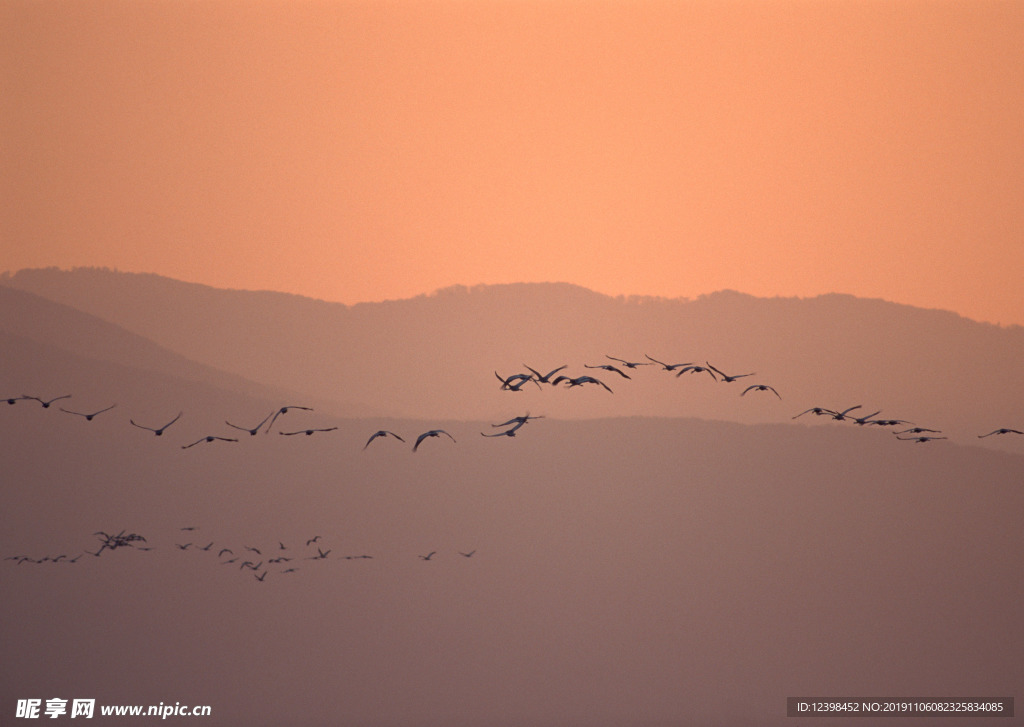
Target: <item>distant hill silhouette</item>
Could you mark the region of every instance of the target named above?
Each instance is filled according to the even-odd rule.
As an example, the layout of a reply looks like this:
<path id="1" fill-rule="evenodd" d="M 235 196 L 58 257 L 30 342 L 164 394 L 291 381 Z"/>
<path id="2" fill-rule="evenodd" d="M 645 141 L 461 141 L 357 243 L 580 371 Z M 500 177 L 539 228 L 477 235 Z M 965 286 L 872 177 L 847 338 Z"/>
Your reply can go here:
<path id="1" fill-rule="evenodd" d="M 952 313 L 833 293 L 810 299 L 782 298 L 761 299 L 728 290 L 696 299 L 612 298 L 569 284 L 545 283 L 450 288 L 404 300 L 348 306 L 279 293 L 221 290 L 147 274 L 129 274 L 97 269 L 19 271 L 0 282 L 68 305 L 120 325 L 188 358 L 270 386 L 286 387 L 314 397 L 366 402 L 366 407 L 405 416 L 482 419 L 525 410 L 566 419 L 623 415 L 700 417 L 752 423 L 785 421 L 812 405 L 839 408 L 862 404 L 857 413 L 909 420 L 965 441 L 997 427 L 1023 425 L 1024 380 L 1018 363 L 1024 359 L 1024 328 L 977 323 Z M 567 363 L 566 375 L 594 374 L 615 390 L 613 395 L 592 386 L 569 391 L 527 387 L 520 393 L 501 392 L 494 375 L 524 371 L 524 364 L 545 371 Z M 670 362 L 711 363 L 727 373 L 758 373 L 730 384 L 716 383 L 705 375 L 674 376 L 653 366 L 628 371 L 633 381 L 582 366 L 612 363 L 606 355 L 643 362 L 645 354 Z M 782 402 L 769 393 L 738 394 L 750 383 L 768 383 L 780 391 Z M 985 439 L 985 446 L 1020 447 L 1003 437 Z"/>
<path id="2" fill-rule="evenodd" d="M 179 403 L 186 404 L 199 392 L 207 399 L 201 408 L 209 409 L 213 399 L 255 400 L 277 406 L 304 396 L 287 387 L 261 384 L 192 360 L 99 317 L 21 290 L 0 285 L 0 338 L 4 343 L 4 357 L 0 364 L 0 384 L 7 392 L 0 396 L 17 395 L 43 387 L 62 387 L 79 396 L 126 401 L 134 394 L 140 402 L 163 398 L 172 391 L 179 392 Z M 336 414 L 356 415 L 365 414 L 369 410 L 331 400 L 317 399 L 317 403 Z"/>

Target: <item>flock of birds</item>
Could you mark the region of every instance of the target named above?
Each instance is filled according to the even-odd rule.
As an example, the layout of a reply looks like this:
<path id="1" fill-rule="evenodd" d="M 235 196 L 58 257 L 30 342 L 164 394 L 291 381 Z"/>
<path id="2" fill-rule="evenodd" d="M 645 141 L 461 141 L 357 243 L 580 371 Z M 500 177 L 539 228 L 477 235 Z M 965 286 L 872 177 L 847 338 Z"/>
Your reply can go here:
<path id="1" fill-rule="evenodd" d="M 192 534 L 178 539 L 185 542 L 174 542 L 168 547 L 179 552 L 207 553 L 224 566 L 234 566 L 237 572 L 251 575 L 262 583 L 271 572 L 277 575 L 296 573 L 310 562 L 319 563 L 329 559 L 352 561 L 373 560 L 374 556 L 363 553 L 359 554 L 332 555 L 336 550 L 325 545 L 321 535 L 315 535 L 305 540 L 304 546 L 289 546 L 280 540 L 273 545 L 223 545 L 212 540 L 204 544 L 193 539 L 200 529 L 196 525 L 178 528 L 184 534 Z M 66 552 L 55 556 L 30 557 L 21 553 L 3 558 L 18 565 L 27 563 L 37 565 L 76 564 L 82 556 L 100 557 L 107 551 L 111 552 L 126 548 L 146 552 L 158 549 L 145 536 L 124 529 L 114 534 L 99 530 L 93 534 L 97 539 L 95 550 L 85 549 L 70 557 Z M 424 554 L 415 554 L 420 561 L 433 561 L 439 552 L 435 550 Z M 469 551 L 455 551 L 462 558 L 472 558 L 478 551 L 474 549 Z"/>
<path id="2" fill-rule="evenodd" d="M 584 369 L 599 370 L 619 377 L 624 381 L 633 379 L 628 372 L 652 365 L 679 378 L 686 374 L 706 374 L 714 381 L 729 384 L 754 376 L 756 372 L 728 374 L 706 361 L 702 364 L 696 362 L 668 363 L 645 354 L 645 360 L 631 360 L 605 355 L 612 363 L 583 364 Z M 862 408 L 861 404 L 844 409 L 813 407 L 796 414 L 792 420 L 808 414 L 827 417 L 837 421 L 849 421 L 862 426 L 892 427 L 897 439 L 921 443 L 949 438 L 938 429 L 921 427 L 908 420 L 879 417 L 881 410 L 857 417 L 853 412 Z M 572 389 L 589 385 L 613 393 L 613 389 L 597 376 L 586 374 L 571 376 L 562 372 L 569 368 L 567 363 L 544 373 L 523 363 L 524 371 L 505 376 L 493 371 L 502 391 L 521 392 L 528 386 Z M 279 418 L 294 410 L 313 411 L 312 406 L 286 405 L 272 410 L 252 427 L 225 420 L 225 427 L 253 436 L 272 433 Z M 485 437 L 513 437 L 530 420 L 543 417 L 526 414 L 492 426 L 494 428 L 509 427 L 501 431 L 479 433 Z M 70 393 L 48 399 L 24 394 L 0 400 L 12 405 L 33 400 L 48 409 L 56 402 L 72 398 Z M 238 442 L 240 436 L 226 433 L 205 435 L 181 445 L 183 450 L 205 443 L 224 442 Z M 180 420 L 184 412 L 180 411 L 167 422 L 155 426 L 129 419 L 130 426 L 151 432 L 158 437 Z M 436 428 L 417 434 L 411 449 L 415 453 L 426 440 L 445 437 L 456 443 L 455 437 L 445 429 Z M 58 406 L 59 411 L 91 421 L 98 416 L 116 408 L 116 403 L 94 411 L 81 411 Z M 765 392 L 781 400 L 782 396 L 772 385 L 764 383 L 749 383 L 739 393 L 739 397 L 758 392 Z M 406 439 L 397 433 L 383 429 L 372 433 L 363 446 L 363 451 L 378 440 L 392 439 L 407 445 Z M 323 426 L 276 432 L 283 436 L 311 435 L 336 431 L 338 426 Z M 1024 434 L 1020 429 L 1001 427 L 977 436 L 979 438 L 1010 434 Z M 910 425 L 900 430 L 894 429 L 902 425 Z"/>
<path id="3" fill-rule="evenodd" d="M 280 541 L 273 547 L 227 546 L 211 541 L 205 544 L 192 540 L 172 544 L 177 550 L 213 554 L 224 566 L 232 566 L 262 582 L 270 574 L 293 574 L 309 561 L 315 562 L 329 559 L 368 560 L 374 557 L 367 554 L 331 555 L 335 550 L 319 544 L 320 536 L 314 536 L 305 542 L 305 549 L 290 548 Z M 840 409 L 815 406 L 795 414 L 792 419 L 813 415 L 867 427 L 890 427 L 898 440 L 926 443 L 949 438 L 938 429 L 919 426 L 905 419 L 881 417 L 881 409 L 864 415 L 862 404 Z M 709 362 L 667 363 L 645 354 L 646 362 L 606 356 L 612 363 L 584 364 L 584 368 L 613 374 L 623 382 L 633 379 L 628 372 L 652 365 L 678 378 L 686 374 L 706 375 L 716 382 L 731 384 L 756 375 L 752 373 L 727 374 Z M 524 364 L 525 371 L 504 376 L 494 371 L 502 392 L 519 392 L 528 386 L 570 389 L 591 386 L 613 393 L 612 387 L 596 376 L 588 374 L 571 376 L 564 372 L 569 365 L 559 366 L 544 373 Z M 84 550 L 78 554 L 35 557 L 19 554 L 4 558 L 17 564 L 76 563 L 84 555 L 99 557 L 109 551 L 128 549 L 147 551 L 154 549 L 143 535 L 122 531 L 115 534 L 100 531 L 94 534 L 99 540 L 95 550 Z M 279 420 L 293 410 L 312 412 L 312 406 L 287 405 L 274 408 L 252 427 L 225 419 L 225 426 L 253 437 L 272 434 Z M 491 425 L 492 431 L 479 432 L 485 438 L 514 437 L 528 422 L 545 417 L 528 413 Z M 72 398 L 69 393 L 51 398 L 23 394 L 0 400 L 12 405 L 34 402 L 46 409 Z M 184 411 L 180 411 L 167 421 L 140 423 L 129 417 L 130 426 L 161 437 L 182 418 Z M 455 443 L 455 437 L 445 429 L 435 428 L 417 434 L 411 446 L 414 453 L 429 439 L 448 439 Z M 180 445 L 183 451 L 204 443 L 238 442 L 241 435 L 228 436 L 224 433 L 206 435 Z M 406 439 L 393 431 L 381 429 L 372 433 L 362 446 L 363 451 L 378 442 L 393 441 L 408 444 Z M 56 405 L 58 411 L 90 421 L 117 408 L 117 403 L 92 411 L 83 411 Z M 782 399 L 778 391 L 768 383 L 743 383 L 739 396 L 761 392 Z M 276 431 L 281 436 L 313 435 L 336 431 L 337 425 Z M 1024 435 L 1021 429 L 1001 427 L 976 436 L 980 438 L 1011 434 Z M 416 556 L 425 563 L 434 560 L 439 552 L 432 551 Z M 477 550 L 456 552 L 463 558 L 473 557 Z M 195 531 L 195 527 L 183 527 L 181 531 Z"/>

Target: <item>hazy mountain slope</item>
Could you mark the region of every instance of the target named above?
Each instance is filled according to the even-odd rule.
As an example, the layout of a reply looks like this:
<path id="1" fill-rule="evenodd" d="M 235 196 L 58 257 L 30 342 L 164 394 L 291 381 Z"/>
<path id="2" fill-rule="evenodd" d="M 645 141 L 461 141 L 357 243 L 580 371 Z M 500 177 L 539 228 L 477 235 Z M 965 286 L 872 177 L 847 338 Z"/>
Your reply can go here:
<path id="1" fill-rule="evenodd" d="M 187 450 L 99 418 L 93 424 L 21 404 L 0 409 L 0 440 L 8 443 L 0 556 L 70 556 L 99 544 L 93 531 L 140 533 L 152 552 L 126 548 L 69 564 L 0 562 L 0 647 L 9 658 L 0 699 L 87 695 L 108 704 L 174 702 L 213 705 L 209 725 L 513 725 L 786 724 L 786 696 L 995 696 L 1011 694 L 1024 677 L 1017 647 L 1024 637 L 1019 617 L 1024 457 L 951 443 L 901 444 L 879 430 L 649 419 L 530 422 L 515 439 L 484 439 L 487 423 L 440 421 L 459 441 L 428 440 L 415 455 L 398 441 L 362 446 L 377 422 L 345 420 L 337 432 L 311 437 L 259 437 Z M 264 582 L 217 553 L 222 547 L 263 564 Z M 410 440 L 429 423 L 395 420 L 388 424 Z M 295 560 L 270 566 L 265 561 L 282 553 Z"/>
<path id="2" fill-rule="evenodd" d="M 222 391 L 271 402 L 293 401 L 300 395 L 286 386 L 261 384 L 189 359 L 101 318 L 33 294 L 0 285 L 0 333 L 7 333 L 4 359 L 0 364 L 0 385 L 18 395 L 46 384 L 67 389 L 55 394 L 108 395 L 124 401 L 134 380 L 122 371 L 126 368 L 155 374 L 139 393 L 148 394 L 153 383 L 167 377 L 204 384 L 204 391 Z M 317 403 L 351 415 L 366 413 L 366 409 L 317 396 Z M 158 386 L 151 393 L 158 394 L 162 387 Z M 101 362 L 115 365 L 104 367 Z"/>
<path id="3" fill-rule="evenodd" d="M 274 293 L 217 290 L 149 275 L 124 274 L 100 270 L 40 270 L 16 273 L 5 282 L 66 303 L 117 323 L 196 360 L 263 382 L 294 388 L 316 396 L 350 398 L 421 417 L 486 418 L 497 410 L 516 409 L 562 417 L 633 415 L 695 416 L 749 422 L 784 421 L 811 406 L 839 408 L 863 404 L 862 415 L 881 409 L 884 417 L 906 419 L 965 441 L 1000 426 L 1022 426 L 1024 329 L 977 323 L 949 313 L 839 295 L 805 299 L 759 299 L 728 291 L 694 300 L 614 299 L 566 284 L 529 284 L 448 289 L 409 300 L 347 306 Z M 566 374 L 597 374 L 614 389 L 614 395 L 591 387 L 571 391 L 529 388 L 517 394 L 499 391 L 494 375 L 524 371 L 524 364 L 546 371 L 567 363 Z M 731 384 L 714 383 L 704 374 L 676 377 L 653 366 L 632 371 L 633 381 L 582 366 L 610 362 L 605 354 L 641 362 L 646 354 L 671 363 L 709 361 L 728 373 L 758 373 Z M 784 400 L 762 391 L 738 397 L 748 383 L 771 383 Z M 998 437 L 985 440 L 986 446 L 1018 446 Z"/>

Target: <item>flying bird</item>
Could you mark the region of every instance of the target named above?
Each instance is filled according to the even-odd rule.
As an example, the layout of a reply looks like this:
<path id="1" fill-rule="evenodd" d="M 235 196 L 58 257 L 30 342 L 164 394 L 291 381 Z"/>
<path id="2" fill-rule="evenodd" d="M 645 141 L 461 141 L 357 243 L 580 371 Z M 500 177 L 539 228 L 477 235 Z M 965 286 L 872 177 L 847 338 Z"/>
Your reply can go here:
<path id="1" fill-rule="evenodd" d="M 751 376 L 756 374 L 756 372 L 746 374 L 734 375 L 727 375 L 712 365 L 708 362 L 706 362 L 708 368 L 719 375 L 722 382 L 731 383 L 741 378 Z"/>
<path id="2" fill-rule="evenodd" d="M 475 554 L 476 550 L 475 549 L 467 553 L 465 552 L 459 551 L 459 554 L 463 556 L 468 558 L 473 556 Z"/>
<path id="3" fill-rule="evenodd" d="M 9 405 L 14 405 L 17 401 L 22 400 L 30 398 L 23 395 L 16 397 L 9 397 L 5 399 L 6 403 Z"/>
<path id="4" fill-rule="evenodd" d="M 929 441 L 946 439 L 949 437 L 943 436 L 938 437 L 934 436 L 927 436 L 907 437 L 903 437 L 897 436 L 897 439 L 904 441 L 914 441 L 920 443 L 924 443 Z"/>
<path id="5" fill-rule="evenodd" d="M 878 414 L 882 410 L 879 410 L 871 414 L 860 417 L 851 417 L 849 418 L 857 424 L 862 426 L 866 424 L 873 424 L 877 421 L 887 421 L 885 420 L 872 420 L 871 418 Z"/>
<path id="6" fill-rule="evenodd" d="M 43 408 L 49 408 L 53 402 L 57 401 L 62 399 L 71 398 L 71 395 L 65 395 L 59 396 L 49 400 L 43 400 L 42 398 L 35 396 L 23 395 L 23 399 L 30 399 L 34 400 L 39 401 Z"/>
<path id="7" fill-rule="evenodd" d="M 333 431 L 339 429 L 335 425 L 334 427 L 324 428 L 314 428 L 289 432 L 279 432 L 280 435 L 291 436 L 301 434 L 308 436 L 312 435 L 313 433 Z"/>
<path id="8" fill-rule="evenodd" d="M 168 423 L 157 429 L 142 425 L 139 424 L 130 419 L 130 423 L 134 426 L 154 432 L 155 436 L 161 436 L 165 430 L 177 421 L 182 415 L 181 411 L 177 416 Z"/>
<path id="9" fill-rule="evenodd" d="M 815 407 L 808 409 L 791 418 L 795 419 L 808 413 L 812 413 L 818 416 L 827 415 L 834 415 L 836 412 L 826 408 L 818 407 Z"/>
<path id="10" fill-rule="evenodd" d="M 928 432 L 929 433 L 941 433 L 941 430 L 936 430 L 920 427 L 915 427 L 897 432 L 893 432 L 897 435 L 904 434 L 920 434 Z"/>
<path id="11" fill-rule="evenodd" d="M 1012 433 L 1019 434 L 1024 434 L 1024 432 L 1015 429 L 1005 428 L 1001 428 L 992 431 L 987 434 L 982 435 L 978 435 L 978 438 L 983 438 L 994 435 L 1000 435 Z"/>
<path id="12" fill-rule="evenodd" d="M 523 425 L 531 419 L 544 418 L 544 415 L 540 415 L 532 416 L 527 413 L 526 415 L 515 417 L 503 423 L 497 424 L 492 424 L 491 426 L 496 428 L 513 424 Z"/>
<path id="13" fill-rule="evenodd" d="M 320 540 L 321 536 L 317 535 L 312 538 L 306 541 L 306 546 L 308 547 L 310 545 L 315 543 Z"/>
<path id="14" fill-rule="evenodd" d="M 454 443 L 456 440 L 452 435 L 446 431 L 441 429 L 435 429 L 422 433 L 417 439 L 412 450 L 415 452 L 420 444 L 425 438 L 432 437 L 437 437 L 442 434 L 447 435 Z"/>
<path id="15" fill-rule="evenodd" d="M 551 383 L 550 380 L 551 376 L 564 369 L 569 365 L 562 365 L 552 370 L 546 374 L 542 375 L 536 370 L 524 364 L 524 367 L 528 369 L 533 375 L 538 383 Z"/>
<path id="16" fill-rule="evenodd" d="M 275 412 L 264 433 L 269 434 L 278 416 L 285 414 L 292 409 L 297 409 L 309 411 L 313 411 L 314 410 L 310 407 L 290 405 L 291 406 L 283 406 Z"/>
<path id="17" fill-rule="evenodd" d="M 423 555 L 418 555 L 419 558 L 425 561 L 429 561 L 436 553 L 436 551 L 431 551 L 430 553 L 425 556 Z"/>
<path id="18" fill-rule="evenodd" d="M 400 441 L 404 443 L 405 441 L 403 438 L 396 434 L 387 430 L 379 430 L 371 435 L 367 441 L 363 448 L 365 450 L 369 445 L 375 439 L 379 437 L 385 437 L 390 436 L 394 437 Z"/>
<path id="19" fill-rule="evenodd" d="M 568 381 L 568 388 L 572 388 L 578 386 L 589 383 L 596 384 L 601 386 L 611 393 L 614 393 L 608 386 L 601 381 L 588 375 L 578 377 L 574 378 L 562 375 L 556 378 L 552 383 L 552 384 L 557 386 L 561 381 Z"/>
<path id="20" fill-rule="evenodd" d="M 668 364 L 653 358 L 646 354 L 644 355 L 651 361 L 662 366 L 663 370 L 671 372 L 678 368 L 693 365 L 692 362 L 673 364 Z"/>
<path id="21" fill-rule="evenodd" d="M 842 421 L 847 420 L 846 415 L 851 411 L 855 409 L 861 408 L 861 405 L 855 405 L 844 410 L 840 412 L 836 411 L 831 412 L 833 420 Z"/>
<path id="22" fill-rule="evenodd" d="M 627 368 L 634 369 L 640 366 L 649 365 L 654 365 L 653 363 L 647 362 L 633 362 L 629 361 L 619 358 L 608 355 L 605 356 L 612 360 L 617 361 Z"/>
<path id="23" fill-rule="evenodd" d="M 627 379 L 631 379 L 631 377 L 626 374 L 616 367 L 612 365 L 603 364 L 599 365 L 590 365 L 584 364 L 584 367 L 588 368 L 601 369 L 619 374 L 621 376 Z"/>
<path id="24" fill-rule="evenodd" d="M 535 380 L 531 374 L 524 374 L 522 373 L 514 374 L 506 378 L 501 376 L 495 370 L 494 374 L 502 384 L 501 389 L 516 392 L 521 391 L 523 386 L 528 382 L 532 382 L 540 387 L 540 383 Z"/>
<path id="25" fill-rule="evenodd" d="M 95 416 L 115 408 L 117 405 L 115 404 L 98 411 L 90 413 L 84 413 L 65 409 L 62 407 L 59 409 L 63 412 L 84 417 L 88 421 L 92 421 Z"/>
<path id="26" fill-rule="evenodd" d="M 714 374 L 708 367 L 692 364 L 682 367 L 676 374 L 676 378 L 680 376 L 684 373 L 701 373 L 705 372 L 709 374 L 713 380 L 717 381 L 717 378 Z"/>
<path id="27" fill-rule="evenodd" d="M 224 422 L 231 427 L 243 431 L 247 431 L 250 435 L 255 436 L 263 425 L 273 416 L 274 412 L 270 412 L 256 427 L 250 429 L 245 427 L 239 426 L 227 421 Z"/>
<path id="28" fill-rule="evenodd" d="M 223 441 L 228 442 L 236 442 L 239 440 L 232 438 L 228 438 L 217 436 L 210 435 L 203 437 L 190 444 L 181 446 L 184 450 L 203 442 Z"/>
<path id="29" fill-rule="evenodd" d="M 776 395 L 780 399 L 782 398 L 775 389 L 769 385 L 759 384 L 757 385 L 752 385 L 747 387 L 740 395 L 741 397 L 751 390 L 760 391 L 770 391 Z"/>

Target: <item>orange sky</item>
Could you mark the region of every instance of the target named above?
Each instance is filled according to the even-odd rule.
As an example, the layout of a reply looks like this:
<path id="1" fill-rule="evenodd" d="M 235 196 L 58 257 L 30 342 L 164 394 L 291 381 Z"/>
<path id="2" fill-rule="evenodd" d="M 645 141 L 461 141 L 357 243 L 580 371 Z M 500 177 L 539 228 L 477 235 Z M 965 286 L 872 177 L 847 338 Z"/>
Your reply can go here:
<path id="1" fill-rule="evenodd" d="M 952 310 L 980 320 L 1024 324 L 1024 234 L 1024 2 L 476 2 L 76 2 L 6 0 L 0 6 L 0 268 L 92 265 L 158 273 L 223 287 L 284 290 L 347 303 L 411 296 L 453 284 L 567 280 L 609 294 L 689 296 L 730 288 L 758 295 L 812 295 L 834 291 Z"/>

